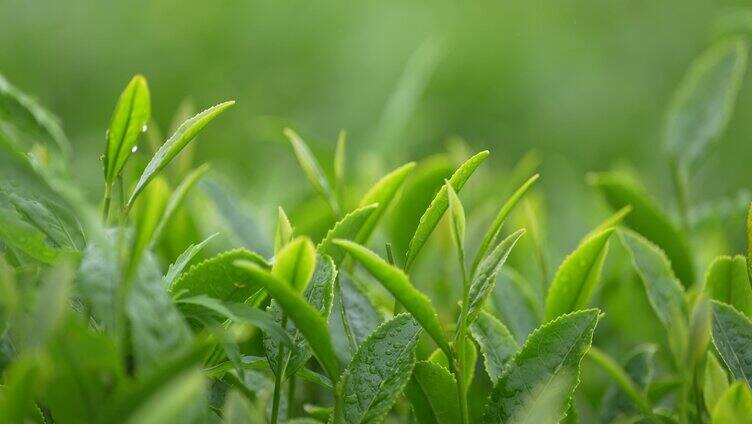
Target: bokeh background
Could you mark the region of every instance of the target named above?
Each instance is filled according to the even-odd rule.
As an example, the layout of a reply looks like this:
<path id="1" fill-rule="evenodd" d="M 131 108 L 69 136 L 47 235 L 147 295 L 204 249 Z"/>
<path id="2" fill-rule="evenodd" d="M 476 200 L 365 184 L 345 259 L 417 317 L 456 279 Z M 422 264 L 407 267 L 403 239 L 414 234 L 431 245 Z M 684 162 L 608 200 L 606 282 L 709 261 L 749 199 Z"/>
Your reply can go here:
<path id="1" fill-rule="evenodd" d="M 74 146 L 76 177 L 96 200 L 101 196 L 101 175 L 95 166 L 116 98 L 133 73 L 143 73 L 150 82 L 155 120 L 165 133 L 178 106 L 188 98 L 198 110 L 226 99 L 237 99 L 237 108 L 209 127 L 197 144 L 197 155 L 239 186 L 249 201 L 267 205 L 309 190 L 280 131 L 288 125 L 301 132 L 323 162 L 331 157 L 339 128 L 348 130 L 350 167 L 368 170 L 374 157 L 383 169 L 445 149 L 448 137 L 461 136 L 473 150 L 491 148 L 493 166 L 510 167 L 528 151 L 538 150 L 555 246 L 564 244 L 563 252 L 591 225 L 577 217 L 593 195 L 584 180 L 587 172 L 628 165 L 639 171 L 650 190 L 659 197 L 671 190 L 661 136 L 667 104 L 691 61 L 722 34 L 752 28 L 748 2 L 723 0 L 607 1 L 580 0 L 488 1 L 369 0 L 353 2 L 291 0 L 287 1 L 51 1 L 3 0 L 0 5 L 0 73 L 59 115 Z M 692 177 L 692 194 L 696 202 L 734 196 L 750 182 L 749 154 L 752 135 L 752 76 L 746 74 L 734 116 L 724 136 Z"/>

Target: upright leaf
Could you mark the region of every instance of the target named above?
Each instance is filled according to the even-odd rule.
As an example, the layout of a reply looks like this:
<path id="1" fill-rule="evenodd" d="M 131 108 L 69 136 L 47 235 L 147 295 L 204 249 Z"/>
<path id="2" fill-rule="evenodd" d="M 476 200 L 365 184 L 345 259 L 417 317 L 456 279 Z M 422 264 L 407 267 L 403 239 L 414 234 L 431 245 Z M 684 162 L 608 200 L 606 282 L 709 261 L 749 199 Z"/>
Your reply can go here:
<path id="1" fill-rule="evenodd" d="M 410 243 L 408 249 L 405 262 L 405 269 L 409 269 L 413 262 L 433 231 L 448 207 L 448 194 L 444 185 L 439 191 L 433 199 L 421 218 Z M 489 151 L 483 151 L 470 158 L 455 171 L 449 180 L 449 184 L 458 192 L 481 163 L 488 157 Z"/>
<path id="2" fill-rule="evenodd" d="M 608 241 L 613 231 L 612 227 L 584 241 L 568 256 L 564 260 L 557 271 L 549 289 L 546 301 L 545 312 L 547 321 L 563 314 L 587 307 L 594 289 L 600 278 L 608 247 Z"/>
<path id="3" fill-rule="evenodd" d="M 294 289 L 299 292 L 303 291 L 311 278 L 314 271 L 316 259 L 314 248 L 312 242 L 306 237 L 299 237 L 283 247 L 275 257 L 275 260 L 271 271 L 274 276 L 288 283 Z"/>
<path id="4" fill-rule="evenodd" d="M 712 424 L 739 423 L 748 422 L 750 417 L 750 411 L 752 411 L 752 393 L 748 384 L 740 381 L 732 385 L 721 397 L 716 404 L 712 414 Z"/>
<path id="5" fill-rule="evenodd" d="M 187 194 L 203 176 L 209 169 L 209 165 L 205 164 L 200 166 L 186 175 L 178 186 L 170 196 L 162 216 L 157 227 L 154 232 L 153 243 L 158 240 L 167 226 L 183 203 Z"/>
<path id="6" fill-rule="evenodd" d="M 132 245 L 127 279 L 136 269 L 143 254 L 152 242 L 156 230 L 164 214 L 167 205 L 169 194 L 169 188 L 166 182 L 163 178 L 157 178 L 147 192 L 147 200 L 140 209 L 136 221 L 136 227 Z"/>
<path id="7" fill-rule="evenodd" d="M 411 284 L 408 277 L 404 272 L 388 263 L 366 248 L 353 242 L 345 240 L 334 240 L 335 244 L 341 247 L 375 277 L 415 318 L 446 354 L 451 357 L 451 350 L 443 334 L 443 330 L 439 321 L 436 311 L 428 298 Z"/>
<path id="8" fill-rule="evenodd" d="M 351 424 L 364 423 L 381 423 L 407 383 L 415 364 L 415 354 L 420 328 L 417 322 L 407 314 L 401 314 L 379 326 L 361 345 L 343 374 L 338 386 L 338 394 L 341 398 L 341 411 L 335 411 L 334 422 Z"/>
<path id="9" fill-rule="evenodd" d="M 747 266 L 745 257 L 739 255 L 734 257 L 726 256 L 719 257 L 711 264 L 706 276 L 706 280 L 704 290 L 708 297 L 730 305 L 748 317 L 752 317 L 752 289 L 747 272 Z"/>
<path id="10" fill-rule="evenodd" d="M 183 271 L 188 264 L 203 247 L 217 235 L 217 232 L 197 244 L 191 244 L 168 268 L 167 273 L 163 276 L 162 283 L 164 288 L 168 289 Z"/>
<path id="11" fill-rule="evenodd" d="M 623 363 L 623 369 L 615 361 L 609 375 L 616 381 L 608 386 L 604 394 L 598 422 L 603 423 L 612 423 L 619 420 L 630 419 L 641 412 L 640 409 L 650 409 L 642 393 L 645 389 L 653 376 L 655 347 L 650 345 L 639 346 L 626 354 Z M 607 369 L 610 357 L 602 353 L 598 355 L 607 359 L 606 364 L 601 360 L 601 366 Z M 591 347 L 591 359 L 594 351 Z"/>
<path id="12" fill-rule="evenodd" d="M 274 251 L 275 255 L 288 243 L 292 240 L 293 233 L 293 229 L 289 219 L 283 209 L 279 206 L 278 211 L 278 217 L 274 240 Z"/>
<path id="13" fill-rule="evenodd" d="M 736 379 L 747 381 L 748 384 L 752 384 L 752 348 L 752 321 L 731 306 L 717 301 L 712 301 L 713 320 L 712 327 L 712 334 L 713 342 L 723 361 Z"/>
<path id="14" fill-rule="evenodd" d="M 336 239 L 355 239 L 360 231 L 364 228 L 369 218 L 378 208 L 379 204 L 371 204 L 369 205 L 360 207 L 347 214 L 330 229 L 324 238 L 316 247 L 317 252 L 329 255 L 334 261 L 338 266 L 345 257 L 346 253 L 332 241 Z"/>
<path id="15" fill-rule="evenodd" d="M 107 143 L 104 155 L 104 168 L 105 180 L 108 185 L 112 185 L 115 179 L 122 171 L 123 167 L 135 148 L 139 135 L 143 132 L 151 114 L 151 105 L 149 89 L 145 78 L 141 75 L 135 75 L 121 94 L 116 105 L 107 134 Z"/>
<path id="16" fill-rule="evenodd" d="M 519 347 L 507 328 L 497 319 L 492 315 L 485 311 L 481 311 L 477 319 L 470 327 L 473 338 L 478 342 L 482 354 L 484 358 L 484 365 L 491 381 L 494 386 L 501 376 L 511 358 L 518 351 Z"/>
<path id="17" fill-rule="evenodd" d="M 127 208 L 130 209 L 135 199 L 146 186 L 163 168 L 167 166 L 174 157 L 212 120 L 230 107 L 234 105 L 235 101 L 228 101 L 217 105 L 203 111 L 183 123 L 176 131 L 159 149 L 149 162 L 138 181 L 127 203 Z"/>
<path id="18" fill-rule="evenodd" d="M 415 167 L 415 162 L 410 162 L 391 172 L 383 177 L 373 186 L 369 190 L 358 203 L 360 207 L 378 203 L 378 206 L 369 217 L 356 236 L 354 240 L 360 244 L 366 244 L 373 232 L 407 178 Z"/>
<path id="19" fill-rule="evenodd" d="M 463 264 L 463 270 L 464 268 L 464 250 L 466 226 L 466 221 L 464 209 L 460 200 L 457 194 L 448 182 L 444 186 L 448 193 L 451 229 L 452 237 L 460 256 L 460 259 Z"/>
<path id="20" fill-rule="evenodd" d="M 724 393 L 729 387 L 728 377 L 725 370 L 721 365 L 715 355 L 709 351 L 706 357 L 706 362 L 703 379 L 703 398 L 707 411 L 712 413 L 718 401 Z"/>
<path id="21" fill-rule="evenodd" d="M 509 369 L 503 374 L 494 387 L 487 404 L 484 417 L 485 423 L 556 423 L 563 418 L 569 405 L 572 394 L 578 383 L 580 361 L 590 347 L 594 330 L 601 313 L 593 308 L 564 315 L 546 324 L 531 334 L 527 341 L 509 365 Z"/>
<path id="22" fill-rule="evenodd" d="M 299 135 L 290 128 L 286 128 L 283 132 L 290 142 L 293 148 L 294 152 L 301 167 L 313 188 L 327 201 L 335 215 L 339 215 L 340 208 L 329 183 L 324 173 L 307 145 Z"/>
<path id="23" fill-rule="evenodd" d="M 458 402 L 457 386 L 455 378 L 445 367 L 430 361 L 418 361 L 413 370 L 412 377 L 405 390 L 406 395 L 410 401 L 418 424 L 455 424 L 461 422 L 460 408 Z"/>

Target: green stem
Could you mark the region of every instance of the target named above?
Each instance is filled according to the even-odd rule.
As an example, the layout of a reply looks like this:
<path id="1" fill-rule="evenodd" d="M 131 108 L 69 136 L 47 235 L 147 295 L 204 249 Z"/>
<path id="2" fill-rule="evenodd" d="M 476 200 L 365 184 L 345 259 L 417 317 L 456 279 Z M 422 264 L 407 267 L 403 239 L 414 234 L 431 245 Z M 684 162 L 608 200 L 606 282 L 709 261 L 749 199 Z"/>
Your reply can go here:
<path id="1" fill-rule="evenodd" d="M 390 265 L 395 266 L 395 262 L 392 249 L 391 243 L 387 242 L 385 245 L 387 256 L 388 261 Z M 394 300 L 393 313 L 396 316 L 400 311 L 400 305 L 399 301 L 395 298 Z M 404 273 L 408 273 L 408 269 L 406 268 Z"/>
<path id="2" fill-rule="evenodd" d="M 106 225 L 109 217 L 109 213 L 111 204 L 112 194 L 112 185 L 108 183 L 105 183 L 104 203 L 103 207 L 102 222 Z"/>
<path id="3" fill-rule="evenodd" d="M 284 353 L 284 348 L 280 343 L 276 361 L 278 367 L 275 374 L 275 383 L 274 388 L 271 421 L 272 424 L 277 424 L 278 420 L 280 400 L 281 400 L 281 389 L 286 371 L 287 360 L 282 361 L 285 358 Z M 287 329 L 287 316 L 283 314 L 282 323 L 282 328 Z"/>
<path id="4" fill-rule="evenodd" d="M 289 380 L 288 390 L 287 415 L 287 419 L 289 420 L 293 418 L 293 412 L 292 408 L 294 400 L 296 384 L 296 380 L 295 375 L 292 375 Z"/>
<path id="5" fill-rule="evenodd" d="M 459 323 L 455 338 L 454 345 L 457 352 L 457 367 L 455 370 L 455 375 L 458 387 L 458 397 L 462 422 L 464 424 L 469 423 L 469 415 L 467 401 L 467 390 L 465 378 L 465 373 L 466 345 L 465 341 L 466 337 L 469 294 L 470 285 L 468 279 L 465 264 L 465 258 L 460 250 L 459 258 L 460 266 L 460 271 L 462 275 L 463 287 L 463 292 Z"/>

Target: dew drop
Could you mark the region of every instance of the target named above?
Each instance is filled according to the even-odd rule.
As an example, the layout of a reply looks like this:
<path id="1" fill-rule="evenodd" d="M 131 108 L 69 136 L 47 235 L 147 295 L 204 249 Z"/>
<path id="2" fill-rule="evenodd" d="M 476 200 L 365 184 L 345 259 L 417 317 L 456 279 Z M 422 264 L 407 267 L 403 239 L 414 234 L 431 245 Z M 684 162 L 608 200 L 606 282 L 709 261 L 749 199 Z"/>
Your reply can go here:
<path id="1" fill-rule="evenodd" d="M 136 153 L 138 149 L 138 146 L 133 146 L 131 150 L 132 153 Z"/>
<path id="2" fill-rule="evenodd" d="M 148 129 L 147 123 L 146 125 L 145 123 L 142 127 L 142 133 L 145 133 Z"/>

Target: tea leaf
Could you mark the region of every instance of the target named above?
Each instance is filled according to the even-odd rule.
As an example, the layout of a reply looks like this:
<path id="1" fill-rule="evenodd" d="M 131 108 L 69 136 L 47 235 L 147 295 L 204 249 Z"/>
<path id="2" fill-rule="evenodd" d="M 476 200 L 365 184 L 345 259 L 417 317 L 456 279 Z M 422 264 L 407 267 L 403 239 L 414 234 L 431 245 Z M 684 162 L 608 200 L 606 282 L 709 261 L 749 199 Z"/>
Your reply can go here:
<path id="1" fill-rule="evenodd" d="M 712 424 L 737 423 L 748 421 L 752 407 L 752 394 L 748 385 L 743 382 L 739 381 L 731 386 L 718 400 L 712 413 Z"/>
<path id="2" fill-rule="evenodd" d="M 492 298 L 494 307 L 498 313 L 500 319 L 509 329 L 518 343 L 523 343 L 531 332 L 543 322 L 543 312 L 542 307 L 534 292 L 530 282 L 512 268 L 507 266 L 497 277 L 497 283 L 494 288 Z"/>
<path id="3" fill-rule="evenodd" d="M 415 318 L 446 354 L 451 357 L 451 350 L 443 334 L 443 330 L 437 316 L 436 311 L 428 298 L 411 284 L 407 275 L 399 269 L 389 264 L 367 248 L 350 241 L 337 239 L 333 242 L 341 247 L 375 277 Z"/>
<path id="4" fill-rule="evenodd" d="M 747 273 L 747 266 L 745 257 L 741 256 L 729 257 L 731 256 L 720 256 L 713 261 L 706 275 L 706 280 L 704 290 L 708 297 L 730 305 L 748 317 L 752 317 L 752 288 Z"/>
<path id="5" fill-rule="evenodd" d="M 234 262 L 238 268 L 246 272 L 251 276 L 253 281 L 264 287 L 271 297 L 275 299 L 305 337 L 312 349 L 313 353 L 326 371 L 331 380 L 336 383 L 339 376 L 339 366 L 332 345 L 326 320 L 310 305 L 304 300 L 302 296 L 291 288 L 284 282 L 263 269 L 253 262 L 246 260 L 238 260 Z"/>
<path id="6" fill-rule="evenodd" d="M 547 321 L 563 314 L 587 307 L 594 289 L 600 278 L 603 265 L 608 249 L 608 241 L 613 231 L 612 227 L 584 241 L 568 256 L 564 260 L 557 271 L 549 289 L 546 301 L 545 313 Z"/>
<path id="7" fill-rule="evenodd" d="M 642 235 L 663 250 L 666 254 L 674 271 L 685 287 L 694 284 L 695 280 L 692 255 L 687 237 L 681 232 L 669 218 L 642 190 L 622 177 L 615 174 L 590 175 L 589 182 L 601 191 L 607 201 L 613 209 L 623 208 L 628 205 L 632 205 L 632 210 L 624 219 L 624 223 L 629 227 Z"/>
<path id="8" fill-rule="evenodd" d="M 343 374 L 337 391 L 340 397 L 341 412 L 335 410 L 334 423 L 377 423 L 382 422 L 407 383 L 415 364 L 415 351 L 421 328 L 413 318 L 406 314 L 402 314 L 380 325 L 361 345 Z"/>
<path id="9" fill-rule="evenodd" d="M 144 170 L 127 202 L 126 209 L 130 209 L 136 198 L 151 180 L 197 135 L 206 125 L 220 114 L 229 108 L 234 105 L 235 101 L 228 101 L 217 105 L 203 111 L 184 122 L 176 131 L 159 149 L 149 162 Z"/>
<path id="10" fill-rule="evenodd" d="M 468 316 L 467 320 L 468 324 L 472 323 L 477 316 L 494 287 L 497 276 L 512 249 L 521 236 L 525 234 L 525 229 L 520 229 L 506 238 L 483 259 L 479 265 L 478 269 L 474 276 L 470 287 L 468 309 Z"/>
<path id="11" fill-rule="evenodd" d="M 293 233 L 293 229 L 288 217 L 282 208 L 283 207 L 278 207 L 278 215 L 277 226 L 275 231 L 274 246 L 274 251 L 275 255 L 288 243 L 292 240 Z"/>
<path id="12" fill-rule="evenodd" d="M 584 237 L 583 236 L 582 242 L 610 228 L 615 227 L 620 224 L 623 220 L 633 209 L 631 205 L 628 205 L 623 207 L 616 212 L 598 225 L 597 227 L 592 230 Z"/>
<path id="13" fill-rule="evenodd" d="M 485 234 L 476 254 L 472 269 L 472 273 L 474 273 L 481 261 L 485 256 L 488 250 L 495 242 L 507 217 L 520 200 L 539 178 L 539 174 L 535 174 L 522 184 L 507 200 L 503 205 Z"/>
<path id="14" fill-rule="evenodd" d="M 470 327 L 473 337 L 478 343 L 484 358 L 484 365 L 491 382 L 495 385 L 505 369 L 509 361 L 518 350 L 519 347 L 507 328 L 497 319 L 492 315 L 485 311 L 481 311 L 477 319 Z"/>
<path id="15" fill-rule="evenodd" d="M 33 258 L 41 262 L 49 264 L 54 262 L 58 255 L 58 251 L 51 246 L 46 242 L 47 236 L 37 228 L 23 219 L 17 210 L 0 206 L 0 240 L 9 245 L 23 252 Z"/>
<path id="16" fill-rule="evenodd" d="M 294 152 L 301 167 L 313 188 L 327 201 L 335 215 L 339 215 L 340 208 L 328 181 L 325 175 L 308 146 L 296 132 L 289 128 L 285 128 L 283 132 L 290 142 L 293 148 Z"/>
<path id="17" fill-rule="evenodd" d="M 355 241 L 361 244 L 367 243 L 371 235 L 405 181 L 415 167 L 415 162 L 409 162 L 386 175 L 379 180 L 363 197 L 360 201 L 359 206 L 361 207 L 373 204 L 378 204 L 376 210 L 372 213 L 355 238 Z"/>
<path id="18" fill-rule="evenodd" d="M 199 251 L 218 234 L 216 233 L 197 244 L 191 244 L 169 267 L 167 272 L 162 279 L 162 284 L 165 289 L 168 289 L 183 271 L 188 264 Z"/>
<path id="19" fill-rule="evenodd" d="M 52 204 L 46 205 L 39 201 L 29 198 L 23 197 L 15 193 L 8 193 L 8 199 L 22 218 L 43 232 L 47 237 L 57 248 L 67 250 L 82 250 L 85 242 L 85 238 L 80 223 L 73 218 L 66 219 L 65 212 L 59 206 Z"/>
<path id="20" fill-rule="evenodd" d="M 464 358 L 462 371 L 466 388 L 470 387 L 474 378 L 478 354 L 475 345 L 470 337 L 465 337 Z M 450 363 L 445 353 L 440 349 L 436 349 L 431 354 L 428 359 L 430 362 L 435 363 L 446 369 L 450 369 Z"/>
<path id="21" fill-rule="evenodd" d="M 622 415 L 628 417 L 639 411 L 633 405 L 637 406 L 640 412 L 649 417 L 653 416 L 652 407 L 643 391 L 652 373 L 652 361 L 654 349 L 650 348 L 630 354 L 623 369 L 612 357 L 592 346 L 588 353 L 589 357 L 605 371 L 616 385 L 609 389 L 604 398 L 601 416 L 602 422 L 612 422 Z"/>
<path id="22" fill-rule="evenodd" d="M 466 221 L 464 209 L 458 195 L 447 181 L 444 187 L 448 194 L 451 228 L 451 234 L 458 252 L 460 256 L 460 260 L 464 270 L 464 250 L 466 226 Z"/>
<path id="23" fill-rule="evenodd" d="M 360 207 L 347 214 L 330 229 L 326 235 L 316 247 L 317 252 L 329 255 L 334 261 L 336 265 L 339 265 L 345 257 L 346 253 L 342 248 L 332 242 L 336 239 L 355 239 L 359 233 L 365 226 L 372 215 L 379 207 L 378 203 Z"/>
<path id="24" fill-rule="evenodd" d="M 209 169 L 209 165 L 205 164 L 188 173 L 171 195 L 164 212 L 155 231 L 152 239 L 152 243 L 156 242 L 160 237 L 167 225 L 184 202 L 186 195 L 204 175 Z"/>
<path id="25" fill-rule="evenodd" d="M 409 269 L 413 262 L 433 231 L 448 207 L 448 194 L 444 185 L 439 190 L 422 216 L 409 244 L 405 262 L 405 269 Z M 466 182 L 478 167 L 489 155 L 489 151 L 483 151 L 470 158 L 457 169 L 450 178 L 449 182 L 456 191 L 460 191 Z"/>
<path id="26" fill-rule="evenodd" d="M 147 196 L 146 201 L 137 216 L 135 233 L 131 249 L 131 254 L 129 266 L 126 275 L 126 279 L 130 277 L 137 267 L 142 255 L 152 242 L 156 230 L 164 214 L 167 205 L 169 193 L 169 188 L 166 182 L 163 178 L 157 178 L 146 193 Z"/>
<path id="27" fill-rule="evenodd" d="M 682 166 L 689 166 L 691 162 L 701 157 L 708 145 L 716 140 L 723 132 L 732 114 L 736 97 L 740 87 L 746 65 L 747 53 L 747 46 L 742 38 L 734 38 L 716 44 L 701 55 L 693 64 L 675 94 L 668 116 L 666 127 L 665 140 L 669 153 L 680 161 Z"/>
<path id="28" fill-rule="evenodd" d="M 452 424 L 461 422 L 460 408 L 458 403 L 457 386 L 455 378 L 446 368 L 433 362 L 427 361 L 418 361 L 413 370 L 412 377 L 405 390 L 406 395 L 410 401 L 415 412 L 417 424 Z"/>
<path id="29" fill-rule="evenodd" d="M 339 319 L 343 332 L 351 334 L 354 344 L 353 348 L 359 346 L 377 326 L 382 322 L 383 318 L 381 314 L 367 293 L 357 284 L 348 277 L 340 275 L 338 287 L 339 291 L 338 301 L 339 305 L 339 313 L 335 313 L 335 318 Z"/>
<path id="30" fill-rule="evenodd" d="M 525 344 L 510 363 L 508 369 L 500 378 L 494 387 L 487 404 L 484 419 L 485 423 L 518 423 L 522 422 L 555 423 L 563 418 L 569 405 L 572 394 L 578 383 L 580 361 L 590 347 L 594 330 L 599 318 L 600 312 L 594 308 L 561 316 L 541 327 L 532 333 Z"/>
<path id="31" fill-rule="evenodd" d="M 303 291 L 313 275 L 316 259 L 314 248 L 312 242 L 306 237 L 299 237 L 291 242 L 281 249 L 279 253 L 275 256 L 275 260 L 271 271 L 274 276 L 286 282 L 295 290 L 299 292 Z"/>
<path id="32" fill-rule="evenodd" d="M 729 387 L 728 376 L 713 352 L 706 355 L 706 363 L 704 371 L 703 398 L 707 410 L 712 412 L 722 395 Z"/>
<path id="33" fill-rule="evenodd" d="M 107 142 L 104 155 L 104 170 L 105 180 L 108 185 L 112 185 L 116 177 L 120 175 L 125 164 L 136 146 L 138 138 L 145 128 L 150 118 L 151 112 L 151 103 L 149 89 L 145 78 L 141 75 L 136 75 L 130 81 L 120 96 L 113 113 L 107 135 Z"/>
<path id="34" fill-rule="evenodd" d="M 713 342 L 723 361 L 736 379 L 745 380 L 748 384 L 752 384 L 752 350 L 748 347 L 752 346 L 752 321 L 731 306 L 714 300 L 712 307 L 713 314 L 712 333 Z"/>
<path id="35" fill-rule="evenodd" d="M 334 169 L 335 187 L 339 202 L 343 203 L 346 185 L 346 132 L 343 128 L 339 133 L 335 150 L 334 161 L 333 165 Z M 375 203 L 373 202 L 369 202 L 365 204 Z"/>
<path id="36" fill-rule="evenodd" d="M 140 407 L 131 413 L 129 418 L 126 422 L 130 424 L 157 424 L 169 422 L 180 422 L 191 418 L 191 412 L 196 411 L 195 406 L 204 401 L 204 393 L 206 389 L 206 381 L 199 368 L 195 368 L 177 376 L 157 392 Z M 188 411 L 188 417 L 185 416 Z"/>
<path id="37" fill-rule="evenodd" d="M 247 260 L 263 267 L 268 267 L 264 259 L 255 253 L 242 248 L 225 252 L 192 266 L 170 286 L 169 291 L 173 296 L 183 296 L 192 297 L 200 295 L 204 295 L 224 301 L 242 303 L 262 289 L 247 273 L 234 266 L 234 262 L 238 260 Z"/>

